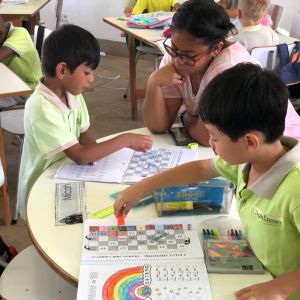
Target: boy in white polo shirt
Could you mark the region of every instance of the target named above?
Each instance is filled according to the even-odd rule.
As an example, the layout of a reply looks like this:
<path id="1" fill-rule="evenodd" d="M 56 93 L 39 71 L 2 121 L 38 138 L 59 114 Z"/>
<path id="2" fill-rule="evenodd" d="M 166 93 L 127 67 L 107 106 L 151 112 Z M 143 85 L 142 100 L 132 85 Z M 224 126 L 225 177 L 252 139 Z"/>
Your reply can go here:
<path id="1" fill-rule="evenodd" d="M 270 2 L 270 0 L 239 0 L 238 5 L 238 18 L 242 27 L 239 30 L 238 34 L 233 36 L 233 40 L 238 42 L 245 46 L 249 53 L 255 47 L 269 46 L 273 46 L 279 44 L 279 39 L 277 33 L 269 26 L 265 26 L 260 23 L 261 19 L 266 16 Z"/>
<path id="2" fill-rule="evenodd" d="M 216 77 L 208 84 L 201 97 L 199 115 L 204 122 L 210 136 L 210 144 L 217 154 L 214 158 L 191 162 L 173 169 L 145 179 L 123 191 L 115 204 L 115 215 L 122 213 L 126 215 L 135 203 L 145 195 L 156 189 L 171 186 L 182 185 L 202 181 L 219 176 L 223 176 L 237 185 L 236 193 L 237 207 L 244 230 L 244 234 L 250 243 L 256 255 L 268 271 L 273 275 L 274 279 L 268 282 L 248 287 L 234 293 L 237 300 L 255 300 L 294 299 L 300 299 L 300 158 L 300 143 L 296 139 L 282 136 L 284 130 L 288 101 L 288 93 L 285 86 L 276 74 L 262 69 L 256 65 L 243 63 L 235 66 L 225 71 Z"/>
<path id="3" fill-rule="evenodd" d="M 20 168 L 17 207 L 23 218 L 26 216 L 25 205 L 30 190 L 36 180 L 47 167 L 61 159 L 67 157 L 79 164 L 86 164 L 91 163 L 120 149 L 126 147 L 139 151 L 147 151 L 152 145 L 152 139 L 148 136 L 129 133 L 121 134 L 109 140 L 99 143 L 98 144 L 91 133 L 89 115 L 85 102 L 81 93 L 94 81 L 94 71 L 99 64 L 100 56 L 100 47 L 94 36 L 89 32 L 77 26 L 69 24 L 60 27 L 49 35 L 44 43 L 42 53 L 42 66 L 45 76 L 41 80 L 35 91 L 26 102 L 24 119 L 25 135 Z"/>

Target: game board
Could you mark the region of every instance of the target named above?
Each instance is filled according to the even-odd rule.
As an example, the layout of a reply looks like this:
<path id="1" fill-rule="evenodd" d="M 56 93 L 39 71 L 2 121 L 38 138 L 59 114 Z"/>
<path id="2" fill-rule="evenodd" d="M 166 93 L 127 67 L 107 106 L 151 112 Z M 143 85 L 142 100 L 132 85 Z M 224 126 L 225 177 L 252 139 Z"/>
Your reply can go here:
<path id="1" fill-rule="evenodd" d="M 188 161 L 185 157 L 185 152 L 182 151 L 182 149 L 166 148 L 153 148 L 144 153 L 142 152 L 134 152 L 132 157 L 125 172 L 123 180 L 124 183 L 130 183 L 137 182 L 146 177 L 148 177 L 165 170 L 176 166 L 184 161 Z"/>
<path id="2" fill-rule="evenodd" d="M 84 232 L 81 264 L 77 300 L 81 299 L 98 300 L 143 300 L 211 300 L 208 277 L 204 262 L 204 258 L 197 232 L 193 230 L 191 224 L 164 224 L 146 223 L 132 224 L 125 226 L 114 226 L 107 220 L 86 219 L 84 226 Z"/>
<path id="3" fill-rule="evenodd" d="M 184 249 L 189 244 L 189 240 L 185 235 L 182 224 L 169 224 L 165 225 L 161 224 L 146 224 L 148 225 L 115 226 L 89 226 L 89 233 L 86 237 L 88 243 L 84 246 L 87 250 L 94 251 L 123 251 L 164 251 L 180 249 Z"/>
<path id="4" fill-rule="evenodd" d="M 175 147 L 161 148 L 153 147 L 153 148 L 144 153 L 135 151 L 128 148 L 123 148 L 93 163 L 93 165 L 79 165 L 73 162 L 68 162 L 62 165 L 58 170 L 55 177 L 61 179 L 107 182 L 128 183 L 134 183 L 139 181 L 144 178 L 169 168 L 197 159 L 198 155 L 197 151 Z"/>

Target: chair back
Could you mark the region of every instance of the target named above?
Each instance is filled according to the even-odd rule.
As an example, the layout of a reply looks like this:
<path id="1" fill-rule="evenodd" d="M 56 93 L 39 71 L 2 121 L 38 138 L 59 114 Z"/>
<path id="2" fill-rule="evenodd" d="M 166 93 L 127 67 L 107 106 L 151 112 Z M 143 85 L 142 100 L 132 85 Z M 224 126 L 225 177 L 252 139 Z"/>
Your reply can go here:
<path id="1" fill-rule="evenodd" d="M 5 179 L 4 174 L 4 172 L 1 159 L 0 160 L 0 188 L 4 183 Z"/>
<path id="2" fill-rule="evenodd" d="M 260 63 L 262 67 L 266 69 L 271 70 L 277 71 L 279 67 L 279 59 L 276 46 L 271 46 L 267 47 L 256 47 L 251 50 L 251 56 Z M 295 46 L 295 44 L 288 44 L 289 54 L 290 56 Z"/>
<path id="3" fill-rule="evenodd" d="M 275 30 L 276 30 L 278 26 L 283 15 L 284 9 L 285 8 L 276 4 L 272 4 L 272 2 L 269 6 L 268 10 L 268 14 L 269 14 L 272 20 L 272 29 Z"/>
<path id="4" fill-rule="evenodd" d="M 40 57 L 41 58 L 42 49 L 43 43 L 46 38 L 52 31 L 49 29 L 45 27 L 40 25 L 36 25 L 34 29 L 34 34 L 33 39 L 34 45 L 35 45 L 37 50 Z"/>
<path id="5" fill-rule="evenodd" d="M 294 16 L 290 32 L 290 36 L 296 38 L 300 40 L 300 13 L 298 13 Z"/>

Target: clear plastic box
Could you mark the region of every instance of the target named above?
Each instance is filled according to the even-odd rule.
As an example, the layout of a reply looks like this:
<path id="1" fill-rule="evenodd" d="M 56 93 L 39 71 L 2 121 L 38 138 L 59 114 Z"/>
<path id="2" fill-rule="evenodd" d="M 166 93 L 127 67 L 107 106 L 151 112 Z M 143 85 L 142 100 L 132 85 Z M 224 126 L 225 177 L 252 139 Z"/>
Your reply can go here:
<path id="1" fill-rule="evenodd" d="M 160 216 L 181 215 L 213 214 L 228 214 L 230 210 L 234 191 L 235 185 L 223 178 L 216 178 L 195 184 L 184 186 L 177 186 L 156 190 L 153 194 L 158 215 Z"/>

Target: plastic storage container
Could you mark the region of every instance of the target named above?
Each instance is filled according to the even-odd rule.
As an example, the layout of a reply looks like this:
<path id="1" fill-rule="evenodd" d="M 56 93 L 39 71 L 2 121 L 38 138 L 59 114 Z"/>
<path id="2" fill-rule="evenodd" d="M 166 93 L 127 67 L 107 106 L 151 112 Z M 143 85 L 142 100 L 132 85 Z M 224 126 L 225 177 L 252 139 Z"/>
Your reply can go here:
<path id="1" fill-rule="evenodd" d="M 215 178 L 207 181 L 185 186 L 179 186 L 156 190 L 153 194 L 157 211 L 159 216 L 182 215 L 213 214 L 224 214 L 229 213 L 231 205 L 235 185 L 231 183 L 223 178 Z"/>

